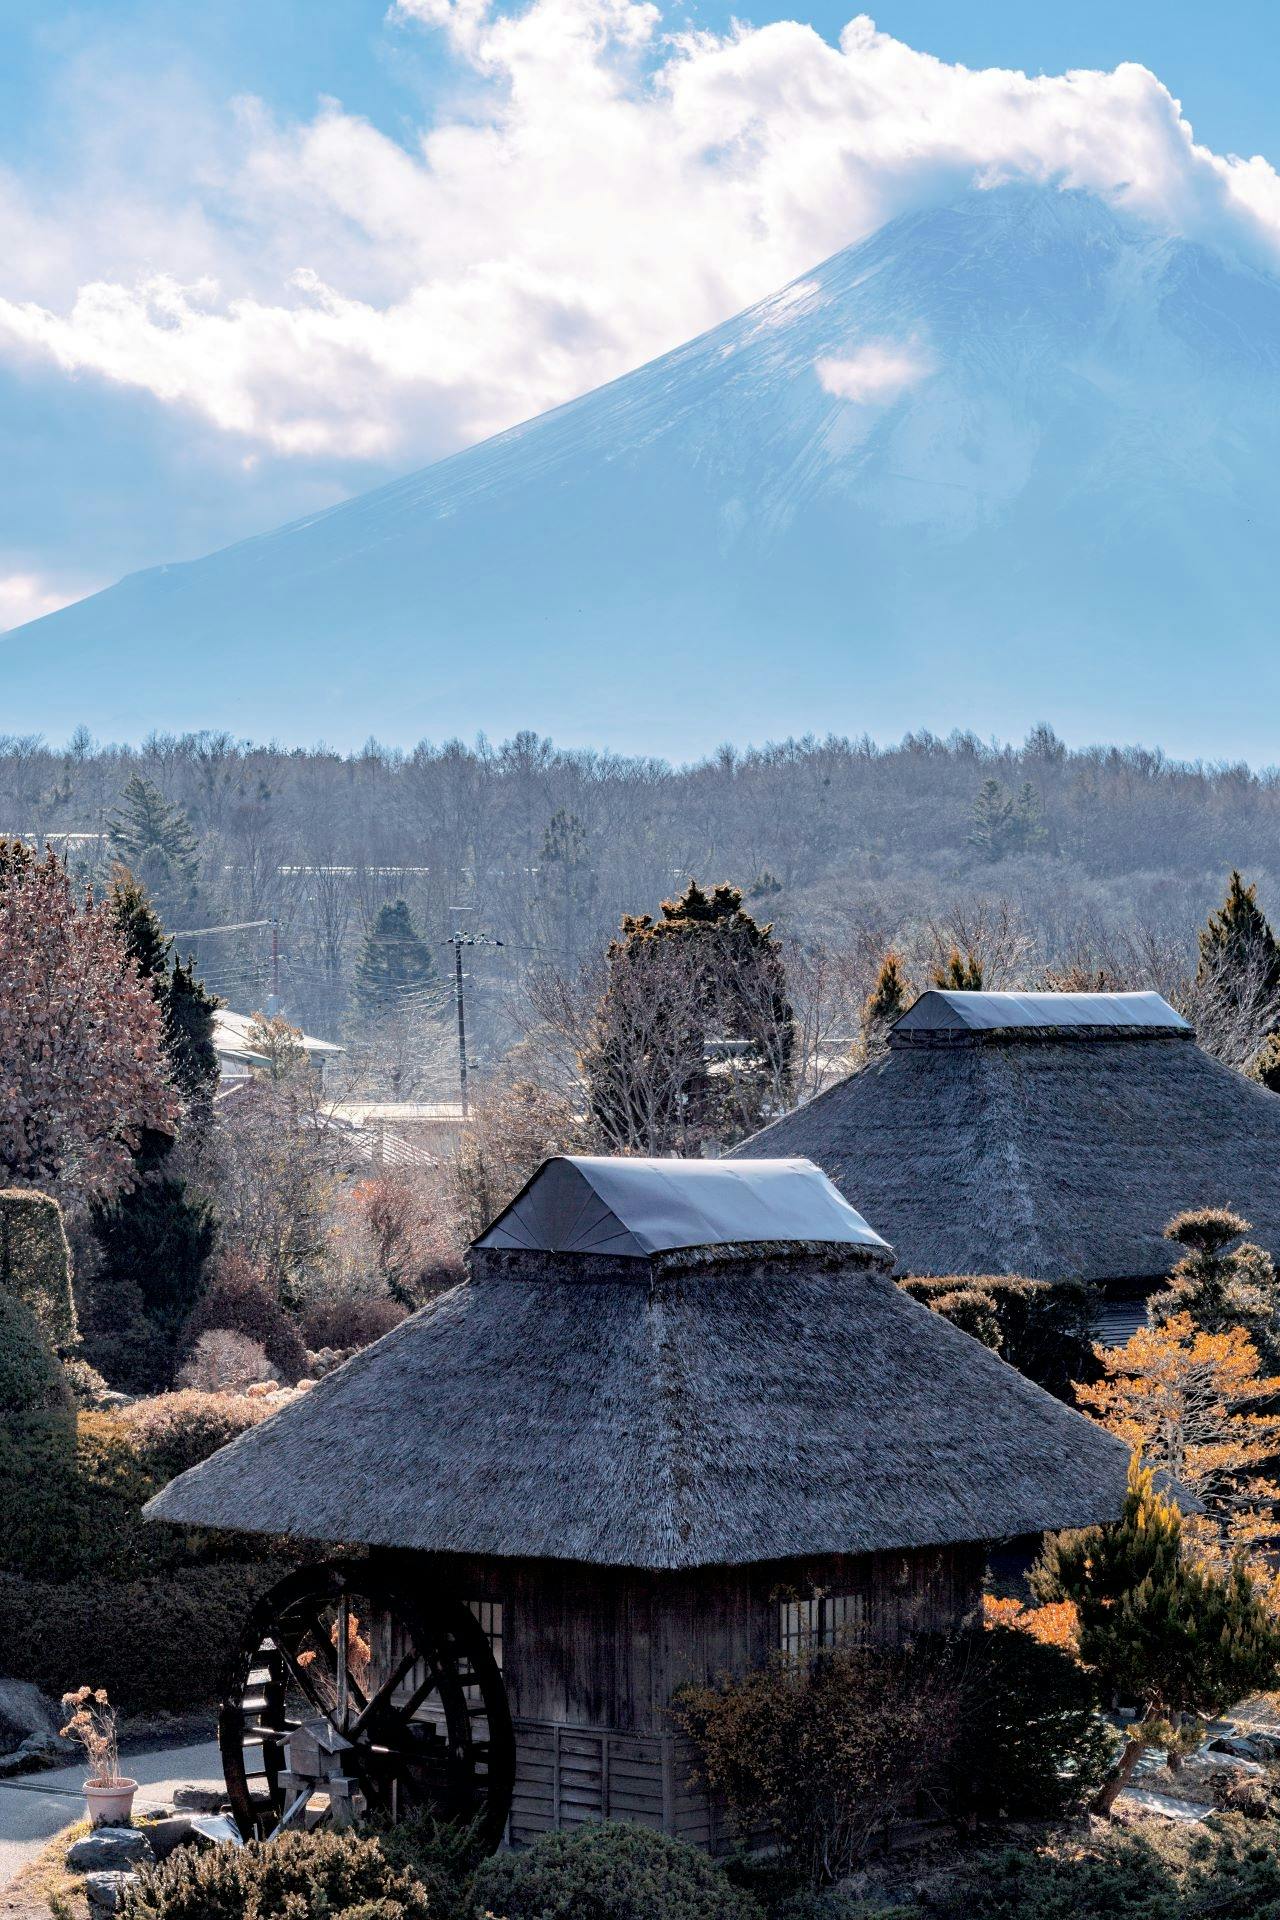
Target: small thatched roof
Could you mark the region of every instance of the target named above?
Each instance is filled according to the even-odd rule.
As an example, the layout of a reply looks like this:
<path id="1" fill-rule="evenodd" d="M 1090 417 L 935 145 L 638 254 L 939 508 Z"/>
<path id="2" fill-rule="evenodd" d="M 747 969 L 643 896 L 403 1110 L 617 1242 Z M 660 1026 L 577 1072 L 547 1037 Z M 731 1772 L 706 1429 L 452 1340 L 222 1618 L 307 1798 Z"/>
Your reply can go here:
<path id="1" fill-rule="evenodd" d="M 630 1258 L 481 1247 L 471 1280 L 440 1297 L 301 1398 L 171 1484 L 147 1509 L 151 1516 L 197 1525 L 467 1554 L 550 1558 L 646 1568 L 674 1568 L 976 1541 L 1114 1518 L 1125 1496 L 1126 1447 L 1016 1373 L 985 1348 L 904 1295 L 883 1270 L 883 1252 L 817 1233 L 804 1245 L 730 1253 L 721 1245 Z M 703 1172 L 687 1163 L 661 1162 L 663 1180 L 688 1183 L 686 1205 Z"/>
<path id="2" fill-rule="evenodd" d="M 1008 1273 L 1034 1278 L 1148 1282 L 1167 1272 L 1178 1252 L 1161 1234 L 1170 1217 L 1191 1206 L 1230 1205 L 1252 1222 L 1256 1238 L 1280 1257 L 1280 1098 L 1204 1053 L 1181 1017 L 1157 995 L 1005 995 L 935 991 L 924 994 L 891 1032 L 888 1052 L 735 1150 L 753 1158 L 803 1154 L 821 1166 L 895 1248 L 900 1271 L 920 1275 Z"/>

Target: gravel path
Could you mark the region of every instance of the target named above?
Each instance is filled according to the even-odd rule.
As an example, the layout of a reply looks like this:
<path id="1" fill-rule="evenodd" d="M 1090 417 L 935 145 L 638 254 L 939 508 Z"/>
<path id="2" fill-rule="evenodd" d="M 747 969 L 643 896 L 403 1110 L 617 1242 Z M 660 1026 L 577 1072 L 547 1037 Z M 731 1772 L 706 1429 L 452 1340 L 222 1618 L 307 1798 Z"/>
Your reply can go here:
<path id="1" fill-rule="evenodd" d="M 0 1891 L 8 1887 L 17 1874 L 31 1862 L 51 1836 L 83 1815 L 82 1785 L 85 1767 L 81 1764 L 0 1781 Z M 141 1783 L 134 1807 L 139 1811 L 170 1803 L 177 1787 L 187 1782 L 221 1786 L 222 1772 L 218 1746 L 212 1741 L 198 1745 L 123 1756 L 124 1771 Z"/>

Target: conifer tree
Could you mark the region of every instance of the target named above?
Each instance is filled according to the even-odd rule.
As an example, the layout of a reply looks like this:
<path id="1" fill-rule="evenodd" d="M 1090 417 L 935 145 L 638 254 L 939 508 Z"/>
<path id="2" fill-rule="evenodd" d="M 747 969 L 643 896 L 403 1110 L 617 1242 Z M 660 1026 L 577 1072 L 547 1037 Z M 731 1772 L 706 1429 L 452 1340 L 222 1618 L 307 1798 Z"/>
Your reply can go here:
<path id="1" fill-rule="evenodd" d="M 125 785 L 117 811 L 110 816 L 107 825 L 111 847 L 145 886 L 152 899 L 157 902 L 163 919 L 173 923 L 175 914 L 194 905 L 198 867 L 198 843 L 187 816 L 179 806 L 169 804 L 157 786 L 136 772 Z"/>
<path id="2" fill-rule="evenodd" d="M 408 904 L 401 898 L 392 903 L 383 903 L 366 934 L 355 972 L 357 995 L 364 1011 L 374 1015 L 389 1013 L 414 1002 L 425 992 L 438 986 L 438 972 L 429 946 L 416 929 Z"/>
<path id="3" fill-rule="evenodd" d="M 1221 977 L 1224 973 L 1256 976 L 1264 989 L 1273 992 L 1280 988 L 1280 948 L 1264 914 L 1256 903 L 1256 886 L 1245 886 L 1238 870 L 1231 871 L 1223 906 L 1211 913 L 1199 936 L 1199 962 L 1196 980 L 1202 984 Z"/>
<path id="4" fill-rule="evenodd" d="M 578 958 L 576 932 L 579 915 L 595 898 L 598 882 L 590 860 L 586 831 L 579 817 L 561 808 L 551 819 L 544 834 L 539 866 L 539 875 L 543 890 L 558 922 L 563 964 L 567 970 L 573 968 Z"/>
<path id="5" fill-rule="evenodd" d="M 213 1041 L 213 1020 L 220 1001 L 206 990 L 196 973 L 193 957 L 180 962 L 143 885 L 127 867 L 117 863 L 108 892 L 108 903 L 131 960 L 159 1006 L 163 1020 L 164 1044 L 172 1082 L 189 1105 L 201 1106 L 211 1098 L 220 1073 Z"/>
<path id="6" fill-rule="evenodd" d="M 863 1007 L 863 1034 L 868 1057 L 875 1057 L 886 1049 L 888 1031 L 907 1009 L 913 997 L 901 956 L 892 948 L 884 956 L 874 985 Z"/>
<path id="7" fill-rule="evenodd" d="M 1164 1288 L 1150 1297 L 1147 1314 L 1153 1326 L 1161 1326 L 1178 1314 L 1187 1314 L 1198 1328 L 1216 1334 L 1243 1327 L 1272 1368 L 1280 1368 L 1280 1287 L 1274 1263 L 1265 1249 L 1243 1239 L 1251 1224 L 1226 1208 L 1204 1208 L 1181 1213 L 1167 1224 L 1163 1235 L 1184 1249 Z"/>
<path id="8" fill-rule="evenodd" d="M 165 1385 L 175 1366 L 184 1326 L 204 1291 L 206 1266 L 214 1246 L 217 1225 L 207 1203 L 191 1197 L 185 1180 L 153 1169 L 116 1201 L 91 1207 L 91 1224 L 100 1258 L 89 1289 L 87 1343 L 95 1361 L 114 1382 L 136 1392 Z M 134 1370 L 126 1379 L 113 1354 L 114 1347 L 130 1353 Z M 139 1308 L 152 1338 L 142 1337 L 129 1323 Z"/>
<path id="9" fill-rule="evenodd" d="M 1184 1548 L 1182 1519 L 1177 1506 L 1156 1491 L 1150 1470 L 1135 1466 L 1122 1516 L 1118 1524 L 1050 1537 L 1032 1575 L 1033 1590 L 1042 1602 L 1072 1601 L 1078 1613 L 1080 1658 L 1097 1674 L 1103 1694 L 1137 1710 L 1118 1764 L 1097 1805 L 1108 1810 L 1147 1746 L 1160 1745 L 1176 1755 L 1187 1740 L 1181 1717 L 1210 1718 L 1251 1691 L 1272 1687 L 1280 1670 L 1280 1631 L 1239 1562 L 1224 1576 L 1194 1562 Z"/>
<path id="10" fill-rule="evenodd" d="M 1042 846 L 1047 837 L 1040 798 L 1032 783 L 1026 780 L 1020 788 L 1011 819 L 1010 845 L 1014 851 L 1027 852 Z"/>
<path id="11" fill-rule="evenodd" d="M 999 780 L 992 776 L 984 781 L 975 800 L 968 844 L 984 860 L 994 864 L 1005 858 L 1015 844 L 1018 830 L 1012 796 Z"/>
<path id="12" fill-rule="evenodd" d="M 932 981 L 936 987 L 956 991 L 981 991 L 983 987 L 983 976 L 981 962 L 971 949 L 962 956 L 958 948 L 953 947 L 946 963 L 935 968 Z"/>

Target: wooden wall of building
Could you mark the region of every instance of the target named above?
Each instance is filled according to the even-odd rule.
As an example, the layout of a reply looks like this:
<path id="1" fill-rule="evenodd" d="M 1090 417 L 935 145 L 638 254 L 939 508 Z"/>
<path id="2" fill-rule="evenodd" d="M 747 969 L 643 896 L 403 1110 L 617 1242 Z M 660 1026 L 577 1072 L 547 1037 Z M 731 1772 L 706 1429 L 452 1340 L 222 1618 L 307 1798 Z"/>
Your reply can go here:
<path id="1" fill-rule="evenodd" d="M 703 1790 L 689 1785 L 690 1757 L 668 1710 L 679 1687 L 764 1665 L 779 1648 L 781 1604 L 820 1593 L 845 1597 L 847 1630 L 890 1645 L 921 1632 L 953 1630 L 976 1606 L 985 1557 L 981 1548 L 967 1547 L 660 1573 L 552 1562 L 416 1557 L 402 1563 L 426 1592 L 437 1586 L 468 1602 L 493 1601 L 502 1606 L 502 1663 L 517 1737 L 517 1771 L 510 1839 L 518 1845 L 549 1829 L 608 1819 L 632 1819 L 716 1850 L 725 1839 L 723 1820 Z"/>

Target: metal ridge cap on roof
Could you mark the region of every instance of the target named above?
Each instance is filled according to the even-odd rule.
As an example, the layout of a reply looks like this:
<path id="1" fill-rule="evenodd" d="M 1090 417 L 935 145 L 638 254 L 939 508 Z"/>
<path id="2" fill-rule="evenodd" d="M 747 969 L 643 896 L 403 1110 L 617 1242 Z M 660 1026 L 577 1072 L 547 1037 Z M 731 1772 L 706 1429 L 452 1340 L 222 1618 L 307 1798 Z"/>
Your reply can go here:
<path id="1" fill-rule="evenodd" d="M 1075 1033 L 1083 1037 L 1121 1032 L 1192 1034 L 1191 1026 L 1161 995 L 1152 991 L 1115 993 L 979 992 L 933 988 L 922 994 L 891 1029 L 891 1035 L 968 1034 L 1026 1031 Z"/>
<path id="2" fill-rule="evenodd" d="M 473 1244 L 478 1249 L 610 1256 L 640 1259 L 678 1250 L 749 1243 L 851 1245 L 888 1252 L 888 1247 L 817 1166 L 805 1159 L 729 1160 L 652 1159 L 593 1156 L 559 1156 L 545 1162 L 516 1197 Z"/>

